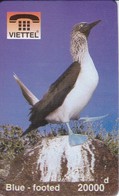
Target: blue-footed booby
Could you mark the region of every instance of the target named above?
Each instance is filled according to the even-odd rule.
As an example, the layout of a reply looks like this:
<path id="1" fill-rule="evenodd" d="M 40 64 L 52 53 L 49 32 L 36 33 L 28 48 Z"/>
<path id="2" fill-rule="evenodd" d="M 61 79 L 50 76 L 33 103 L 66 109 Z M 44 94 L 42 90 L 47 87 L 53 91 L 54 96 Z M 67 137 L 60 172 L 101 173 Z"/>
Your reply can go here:
<path id="1" fill-rule="evenodd" d="M 73 134 L 73 133 L 69 125 L 70 120 L 78 120 L 80 116 L 80 113 L 88 103 L 92 96 L 97 86 L 99 79 L 98 73 L 96 69 L 92 59 L 89 53 L 88 46 L 88 37 L 91 29 L 101 21 L 99 20 L 89 24 L 85 22 L 83 22 L 74 26 L 71 33 L 71 47 L 70 49 L 73 61 L 73 62 L 67 69 L 50 87 L 48 91 L 40 101 L 31 92 L 21 81 L 14 73 L 14 76 L 20 87 L 24 96 L 27 100 L 32 106 L 30 114 L 30 119 L 31 123 L 30 125 L 23 134 L 24 135 L 33 130 L 39 128 L 37 127 L 43 126 L 49 123 L 66 123 L 69 133 L 69 141 L 70 145 L 78 145 L 82 144 L 87 141 L 88 137 L 85 135 L 77 134 Z"/>

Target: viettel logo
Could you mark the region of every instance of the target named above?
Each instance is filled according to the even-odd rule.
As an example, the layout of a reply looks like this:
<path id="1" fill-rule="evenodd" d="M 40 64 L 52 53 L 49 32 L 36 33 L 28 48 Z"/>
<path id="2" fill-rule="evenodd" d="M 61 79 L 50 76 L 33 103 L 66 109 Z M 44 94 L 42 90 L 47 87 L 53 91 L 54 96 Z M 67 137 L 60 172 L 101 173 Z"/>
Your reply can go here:
<path id="1" fill-rule="evenodd" d="M 7 39 L 41 39 L 41 13 L 39 12 L 8 12 L 7 15 Z"/>

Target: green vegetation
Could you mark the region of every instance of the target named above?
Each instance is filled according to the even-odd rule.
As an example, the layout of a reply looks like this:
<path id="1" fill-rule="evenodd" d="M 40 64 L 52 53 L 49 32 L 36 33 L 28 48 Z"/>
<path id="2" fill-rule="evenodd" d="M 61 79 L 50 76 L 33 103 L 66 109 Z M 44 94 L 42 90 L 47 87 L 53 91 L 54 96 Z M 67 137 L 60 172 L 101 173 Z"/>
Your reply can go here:
<path id="1" fill-rule="evenodd" d="M 2 125 L 4 126 L 0 126 L 1 129 L 0 134 L 0 160 L 3 159 L 5 159 L 10 160 L 16 158 L 14 157 L 21 153 L 25 151 L 24 150 L 30 146 L 32 146 L 36 144 L 39 140 L 40 138 L 37 132 L 38 131 L 34 131 L 28 134 L 27 137 L 21 138 L 23 137 L 19 137 L 22 135 L 23 131 L 20 127 L 16 126 L 8 125 Z"/>
<path id="2" fill-rule="evenodd" d="M 49 133 L 45 130 L 41 133 L 38 132 L 38 130 L 33 131 L 28 134 L 24 137 L 19 137 L 22 135 L 23 131 L 20 127 L 11 125 L 2 125 L 4 126 L 0 126 L 0 160 L 4 159 L 9 160 L 11 160 L 15 158 L 15 156 L 19 155 L 19 154 L 24 152 L 24 150 L 30 147 L 32 147 L 42 140 L 43 137 L 47 137 L 50 138 L 55 137 L 58 135 L 66 135 L 68 134 L 66 130 L 64 125 L 62 125 L 55 127 L 52 125 L 50 125 L 50 133 Z M 105 129 L 101 126 L 96 124 L 97 129 L 98 127 L 98 132 L 96 131 L 94 131 L 93 123 L 90 122 L 80 125 L 76 120 L 73 124 L 72 128 L 75 133 L 79 133 L 86 134 L 92 139 L 97 139 L 103 141 L 113 154 L 116 155 L 118 154 L 118 143 L 117 132 L 116 130 L 112 130 L 114 131 L 110 133 L 107 133 Z"/>
<path id="3" fill-rule="evenodd" d="M 93 139 L 97 139 L 103 142 L 105 142 L 103 143 L 107 146 L 111 153 L 117 156 L 118 154 L 118 148 L 119 150 L 118 143 L 118 133 L 117 129 L 118 125 L 118 122 L 116 122 L 116 125 L 111 132 L 107 132 L 103 127 L 101 123 L 102 122 L 96 122 L 95 121 L 94 126 L 92 122 L 91 122 L 87 123 L 87 124 L 85 128 L 86 131 L 85 132 L 89 137 L 89 138 Z"/>

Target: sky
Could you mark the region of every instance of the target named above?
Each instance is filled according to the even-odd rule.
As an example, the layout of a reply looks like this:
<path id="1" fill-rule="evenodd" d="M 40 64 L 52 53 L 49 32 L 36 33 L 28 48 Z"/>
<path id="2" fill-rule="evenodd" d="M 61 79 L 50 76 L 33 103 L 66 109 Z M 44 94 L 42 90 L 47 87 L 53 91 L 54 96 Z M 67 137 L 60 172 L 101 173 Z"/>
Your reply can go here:
<path id="1" fill-rule="evenodd" d="M 7 124 L 17 125 L 25 129 L 29 126 L 28 116 L 30 107 L 22 95 L 20 90 L 16 82 L 13 77 L 13 73 L 16 73 L 28 88 L 40 99 L 42 98 L 43 94 L 47 91 L 49 87 L 64 71 L 73 62 L 70 53 L 70 34 L 73 26 L 78 23 L 83 22 L 92 22 L 100 19 L 101 21 L 91 32 L 88 39 L 89 49 L 90 54 L 94 62 L 99 75 L 99 84 L 91 100 L 84 110 L 81 113 L 81 117 L 88 116 L 90 117 L 95 116 L 99 116 L 109 114 L 104 123 L 109 131 L 114 125 L 114 119 L 117 118 L 117 97 L 118 93 L 117 89 L 118 77 L 117 79 L 118 65 L 117 16 L 117 7 L 115 1 L 36 1 L 32 2 L 24 1 L 4 1 L 0 3 L 0 112 L 0 125 Z M 21 40 L 7 39 L 7 12 L 41 12 L 41 39 L 37 40 Z"/>

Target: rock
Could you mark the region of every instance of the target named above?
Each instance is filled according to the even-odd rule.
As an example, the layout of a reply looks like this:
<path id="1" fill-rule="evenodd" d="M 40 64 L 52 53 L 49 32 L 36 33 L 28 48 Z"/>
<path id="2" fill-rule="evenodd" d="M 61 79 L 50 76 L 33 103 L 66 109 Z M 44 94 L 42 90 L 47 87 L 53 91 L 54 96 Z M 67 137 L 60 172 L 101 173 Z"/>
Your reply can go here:
<path id="1" fill-rule="evenodd" d="M 2 190 L 1 194 L 9 195 L 10 196 L 24 195 L 28 196 L 33 195 L 59 195 L 73 196 L 84 195 L 111 195 L 111 196 L 116 194 L 118 189 L 118 162 L 117 158 L 110 152 L 104 143 L 98 140 L 89 141 L 83 145 L 71 147 L 68 142 L 68 136 L 59 136 L 52 138 L 43 138 L 41 142 L 32 148 L 26 150 L 24 154 L 21 154 L 14 159 L 10 165 L 10 169 L 6 177 Z M 25 191 L 18 191 L 14 190 L 9 191 L 5 191 L 6 187 L 4 185 L 9 184 L 16 186 L 25 186 Z M 89 188 L 93 183 L 93 188 L 98 185 L 99 191 L 84 191 L 83 188 L 84 183 Z M 80 193 L 80 187 L 82 183 L 82 190 Z M 101 185 L 105 190 L 100 189 Z M 22 187 L 16 187 L 17 190 Z"/>
<path id="2" fill-rule="evenodd" d="M 10 167 L 10 163 L 9 163 L 5 161 L 1 160 L 0 163 L 0 175 L 3 179 L 7 177 L 9 174 Z"/>

